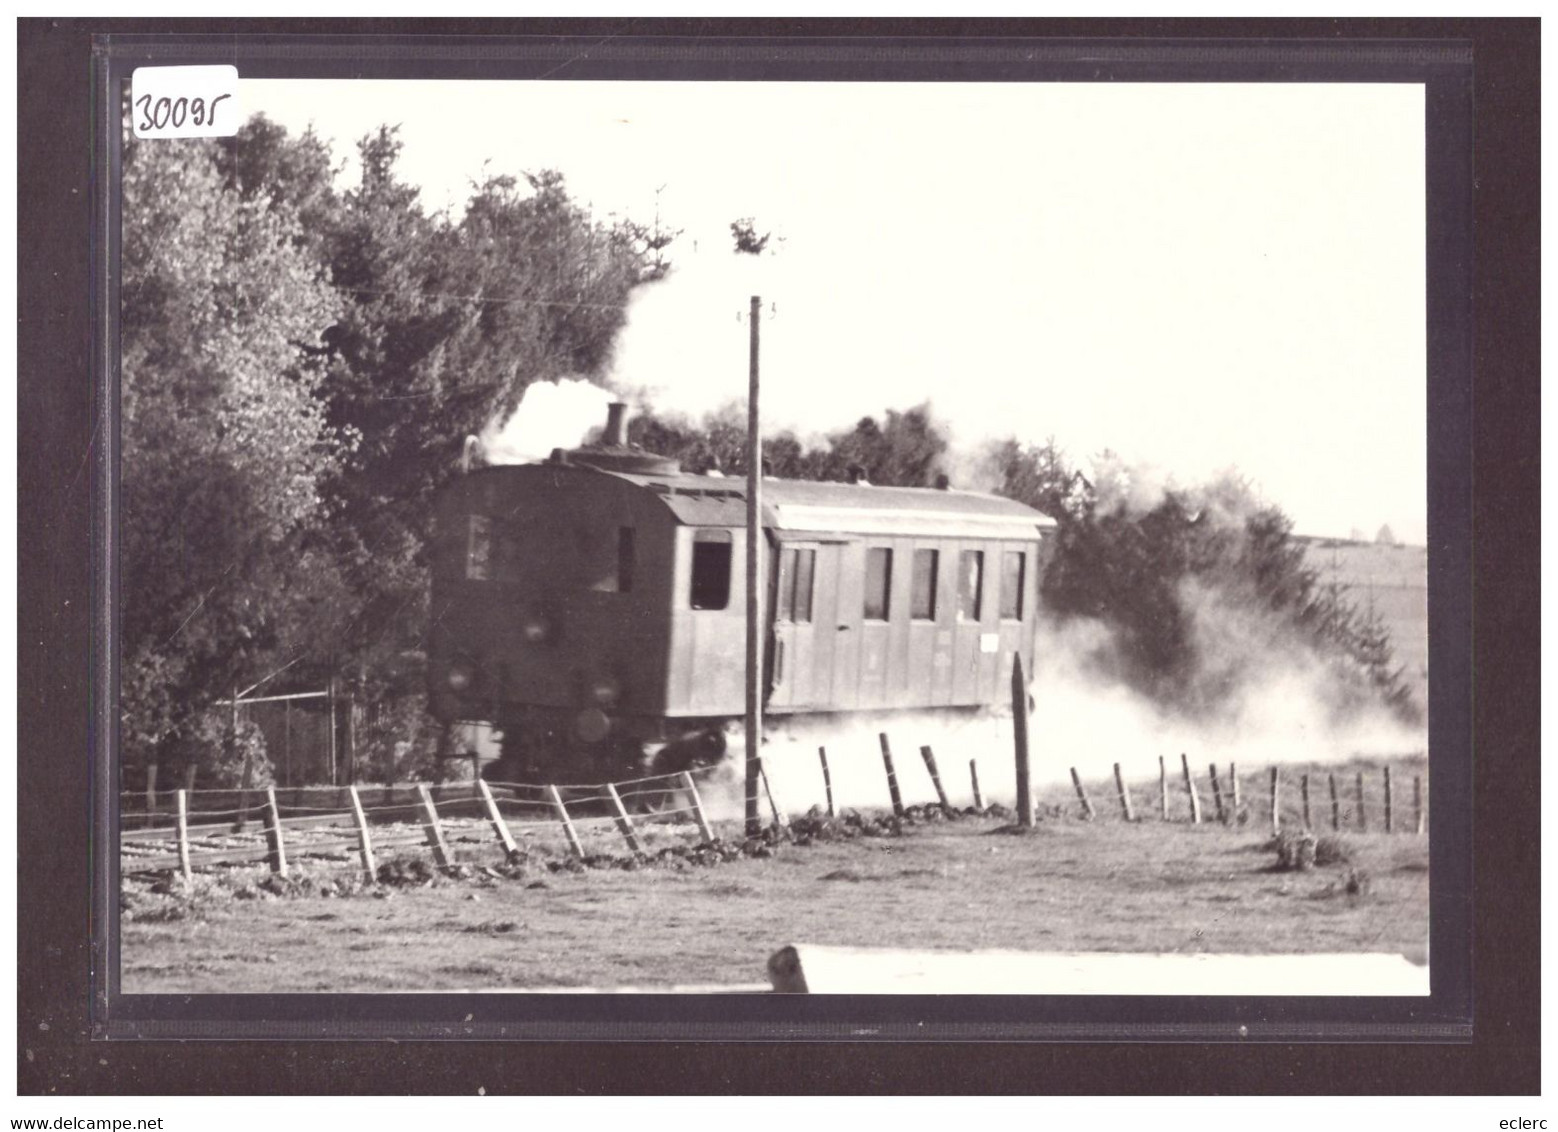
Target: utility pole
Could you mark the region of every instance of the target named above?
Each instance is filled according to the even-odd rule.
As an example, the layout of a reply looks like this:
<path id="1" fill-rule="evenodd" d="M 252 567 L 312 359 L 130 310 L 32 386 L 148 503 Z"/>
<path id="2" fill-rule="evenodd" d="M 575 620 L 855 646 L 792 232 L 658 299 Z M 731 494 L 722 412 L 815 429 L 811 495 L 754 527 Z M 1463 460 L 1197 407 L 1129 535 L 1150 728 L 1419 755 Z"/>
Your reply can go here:
<path id="1" fill-rule="evenodd" d="M 761 502 L 762 460 L 759 409 L 759 334 L 761 298 L 755 295 L 750 299 L 749 322 L 749 376 L 746 533 L 746 615 L 745 828 L 747 836 L 756 836 L 761 830 L 759 803 L 761 720 L 762 643 L 761 638 Z"/>

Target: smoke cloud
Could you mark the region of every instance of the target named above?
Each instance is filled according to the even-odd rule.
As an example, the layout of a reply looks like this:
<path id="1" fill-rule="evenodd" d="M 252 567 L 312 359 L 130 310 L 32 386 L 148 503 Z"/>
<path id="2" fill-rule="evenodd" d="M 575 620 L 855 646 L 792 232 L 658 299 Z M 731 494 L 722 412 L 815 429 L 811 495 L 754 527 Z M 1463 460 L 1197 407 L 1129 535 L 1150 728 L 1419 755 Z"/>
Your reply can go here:
<path id="1" fill-rule="evenodd" d="M 1318 663 L 1292 651 L 1255 655 L 1257 669 L 1214 715 L 1198 718 L 1162 708 L 1099 672 L 1113 643 L 1107 629 L 1094 621 L 1074 621 L 1064 625 L 1042 624 L 1032 685 L 1034 707 L 1030 724 L 1031 773 L 1035 788 L 1067 783 L 1073 766 L 1092 789 L 1096 805 L 1118 762 L 1128 783 L 1156 782 L 1160 755 L 1174 774 L 1183 752 L 1200 780 L 1210 763 L 1235 763 L 1249 772 L 1274 764 L 1328 764 L 1359 756 L 1403 756 L 1423 753 L 1427 735 L 1403 725 L 1378 705 L 1344 703 Z M 782 808 L 797 813 L 825 800 L 818 748 L 826 746 L 836 806 L 883 808 L 890 804 L 878 735 L 888 734 L 904 804 L 932 803 L 937 797 L 919 747 L 931 746 L 950 802 L 959 807 L 973 804 L 969 760 L 975 760 L 984 802 L 1015 803 L 1015 769 L 1011 712 L 999 709 L 971 715 L 912 713 L 874 718 L 776 721 L 766 735 L 762 753 L 773 792 Z M 734 818 L 742 813 L 741 733 L 730 736 L 732 755 L 710 788 L 719 817 Z"/>
<path id="2" fill-rule="evenodd" d="M 489 423 L 480 436 L 486 462 L 490 464 L 517 464 L 545 459 L 555 447 L 571 448 L 581 444 L 592 430 L 601 427 L 611 395 L 600 386 L 583 379 L 564 379 L 557 382 L 536 382 L 526 389 L 518 405 L 506 421 Z"/>

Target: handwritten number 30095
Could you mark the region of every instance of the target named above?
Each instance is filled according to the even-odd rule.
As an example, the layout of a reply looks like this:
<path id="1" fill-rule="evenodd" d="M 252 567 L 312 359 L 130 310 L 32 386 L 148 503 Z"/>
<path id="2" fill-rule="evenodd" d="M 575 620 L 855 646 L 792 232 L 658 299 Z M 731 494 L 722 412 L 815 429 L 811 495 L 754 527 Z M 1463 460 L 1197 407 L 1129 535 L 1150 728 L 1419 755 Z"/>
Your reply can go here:
<path id="1" fill-rule="evenodd" d="M 138 130 L 143 133 L 155 129 L 163 129 L 171 125 L 176 128 L 182 127 L 187 120 L 195 126 L 214 125 L 218 104 L 232 96 L 225 94 L 208 101 L 202 98 L 159 98 L 154 101 L 149 94 L 136 99 L 135 104 L 144 116 Z"/>

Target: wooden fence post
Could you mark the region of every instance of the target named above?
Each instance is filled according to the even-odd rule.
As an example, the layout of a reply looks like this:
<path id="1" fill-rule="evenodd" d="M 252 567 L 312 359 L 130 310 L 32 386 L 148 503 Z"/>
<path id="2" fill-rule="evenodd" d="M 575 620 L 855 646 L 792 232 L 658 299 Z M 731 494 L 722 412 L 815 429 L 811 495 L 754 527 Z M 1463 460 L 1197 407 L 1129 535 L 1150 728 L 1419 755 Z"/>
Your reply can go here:
<path id="1" fill-rule="evenodd" d="M 1227 819 L 1216 763 L 1209 764 L 1209 776 L 1214 798 L 1215 811 L 1218 822 L 1227 825 Z"/>
<path id="2" fill-rule="evenodd" d="M 1164 755 L 1159 755 L 1160 771 L 1160 820 L 1168 821 L 1169 794 L 1168 787 L 1168 780 Z"/>
<path id="3" fill-rule="evenodd" d="M 437 810 L 432 797 L 425 784 L 418 783 L 417 787 L 422 815 L 422 821 L 428 845 L 432 851 L 436 865 L 441 868 L 446 868 L 452 863 Z"/>
<path id="4" fill-rule="evenodd" d="M 1011 688 L 1013 709 L 1015 759 L 1018 824 L 1020 828 L 1032 828 L 1034 824 L 1034 814 L 1030 775 L 1027 695 L 1020 652 L 1014 654 Z"/>
<path id="5" fill-rule="evenodd" d="M 1240 816 L 1241 807 L 1240 784 L 1235 762 L 1230 762 L 1229 773 L 1231 803 L 1231 824 L 1238 824 Z"/>
<path id="6" fill-rule="evenodd" d="M 701 834 L 705 842 L 712 842 L 714 837 L 703 809 L 699 793 L 690 772 L 683 771 L 680 776 L 683 787 L 692 800 L 694 815 Z"/>
<path id="7" fill-rule="evenodd" d="M 1415 824 L 1415 832 L 1419 835 L 1423 834 L 1425 826 L 1424 819 L 1424 811 L 1422 803 L 1421 776 L 1414 776 L 1413 785 Z"/>
<path id="8" fill-rule="evenodd" d="M 788 818 L 777 804 L 766 771 L 766 764 L 760 757 L 758 765 L 759 774 L 769 805 L 776 826 L 783 831 L 787 838 L 791 836 Z"/>
<path id="9" fill-rule="evenodd" d="M 1135 819 L 1131 797 L 1123 778 L 1120 764 L 1117 762 L 1112 764 L 1123 817 L 1125 821 L 1134 823 Z"/>
<path id="10" fill-rule="evenodd" d="M 506 857 L 517 852 L 517 846 L 510 830 L 485 780 L 478 777 L 476 781 L 479 794 L 489 821 L 504 850 Z"/>
<path id="11" fill-rule="evenodd" d="M 879 742 L 882 754 L 894 816 L 902 817 L 904 812 L 900 791 L 896 776 L 888 735 L 883 731 L 879 736 Z"/>
<path id="12" fill-rule="evenodd" d="M 1188 761 L 1188 755 L 1182 752 L 1182 765 L 1184 781 L 1191 810 L 1191 816 L 1192 824 L 1201 824 L 1201 806 Z"/>
<path id="13" fill-rule="evenodd" d="M 1391 768 L 1387 765 L 1384 769 L 1384 818 L 1385 832 L 1388 834 L 1393 832 L 1393 797 Z"/>
<path id="14" fill-rule="evenodd" d="M 1072 767 L 1070 771 L 1075 790 L 1083 808 L 1084 821 L 1094 821 L 1095 811 L 1083 786 L 1076 768 Z"/>
<path id="15" fill-rule="evenodd" d="M 826 811 L 828 818 L 836 817 L 831 777 L 825 746 L 819 746 L 818 751 L 825 789 Z"/>
<path id="16" fill-rule="evenodd" d="M 557 787 L 550 784 L 547 788 L 554 812 L 563 827 L 572 854 L 578 858 L 583 858 L 584 854 L 583 848 Z"/>
<path id="17" fill-rule="evenodd" d="M 192 887 L 192 874 L 188 828 L 187 791 L 180 789 L 176 795 L 176 840 L 181 873 L 186 889 Z"/>
<path id="18" fill-rule="evenodd" d="M 367 820 L 355 785 L 350 785 L 347 789 L 359 836 L 361 861 L 366 879 L 370 884 L 376 881 L 377 870 Z"/>
<path id="19" fill-rule="evenodd" d="M 332 785 L 340 785 L 337 762 L 337 723 L 335 685 L 335 678 L 332 674 L 327 680 L 327 702 L 328 724 L 327 723 L 329 780 Z"/>
<path id="20" fill-rule="evenodd" d="M 269 854 L 269 863 L 272 871 L 285 879 L 289 874 L 285 851 L 282 821 L 274 787 L 268 787 L 266 791 L 266 832 Z"/>
<path id="21" fill-rule="evenodd" d="M 1361 771 L 1356 774 L 1356 793 L 1357 827 L 1360 832 L 1367 832 L 1367 818 L 1365 804 L 1365 782 L 1364 775 Z"/>
<path id="22" fill-rule="evenodd" d="M 1340 830 L 1340 806 L 1338 789 L 1335 774 L 1328 772 L 1328 782 L 1331 807 L 1331 817 L 1333 833 Z"/>
<path id="23" fill-rule="evenodd" d="M 1312 829 L 1310 798 L 1310 781 L 1308 773 L 1303 773 L 1300 780 L 1302 805 L 1303 827 L 1307 832 Z"/>
<path id="24" fill-rule="evenodd" d="M 1272 766 L 1269 771 L 1270 818 L 1273 837 L 1279 835 L 1281 826 L 1280 817 L 1280 767 Z"/>
<path id="25" fill-rule="evenodd" d="M 158 773 L 158 763 L 150 762 L 147 766 L 147 774 L 145 792 L 145 800 L 146 814 L 143 821 L 143 826 L 148 828 L 155 825 L 157 808 L 156 795 L 156 785 Z"/>
<path id="26" fill-rule="evenodd" d="M 920 752 L 930 775 L 941 806 L 944 811 L 950 809 L 948 797 L 941 781 L 932 746 L 925 745 L 920 748 Z"/>
<path id="27" fill-rule="evenodd" d="M 616 823 L 626 842 L 631 852 L 636 854 L 642 851 L 636 831 L 613 783 L 607 782 L 606 789 L 615 810 L 616 818 Z"/>
<path id="28" fill-rule="evenodd" d="M 357 707 L 354 696 L 348 693 L 345 721 L 345 754 L 349 784 L 356 784 L 358 770 L 356 760 L 356 725 Z"/>
<path id="29" fill-rule="evenodd" d="M 251 750 L 249 744 L 244 744 L 238 811 L 232 830 L 236 833 L 246 831 L 249 809 L 249 795 L 252 779 L 252 769 Z M 238 731 L 238 688 L 234 686 L 230 703 L 230 724 L 229 731 L 232 753 L 236 753 L 236 748 L 239 742 Z"/>
<path id="30" fill-rule="evenodd" d="M 977 810 L 981 812 L 985 809 L 980 788 L 977 769 L 977 759 L 971 758 L 969 764 L 974 805 Z"/>

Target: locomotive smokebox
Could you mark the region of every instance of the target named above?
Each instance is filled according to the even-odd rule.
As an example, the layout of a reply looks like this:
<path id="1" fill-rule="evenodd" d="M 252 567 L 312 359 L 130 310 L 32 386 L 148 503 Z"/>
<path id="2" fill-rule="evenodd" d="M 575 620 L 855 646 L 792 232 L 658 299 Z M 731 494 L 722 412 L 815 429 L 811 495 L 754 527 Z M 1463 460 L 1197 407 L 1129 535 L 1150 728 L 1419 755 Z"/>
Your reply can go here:
<path id="1" fill-rule="evenodd" d="M 601 442 L 605 447 L 623 447 L 626 443 L 626 418 L 628 406 L 621 402 L 613 402 L 608 405 L 607 420 Z"/>

